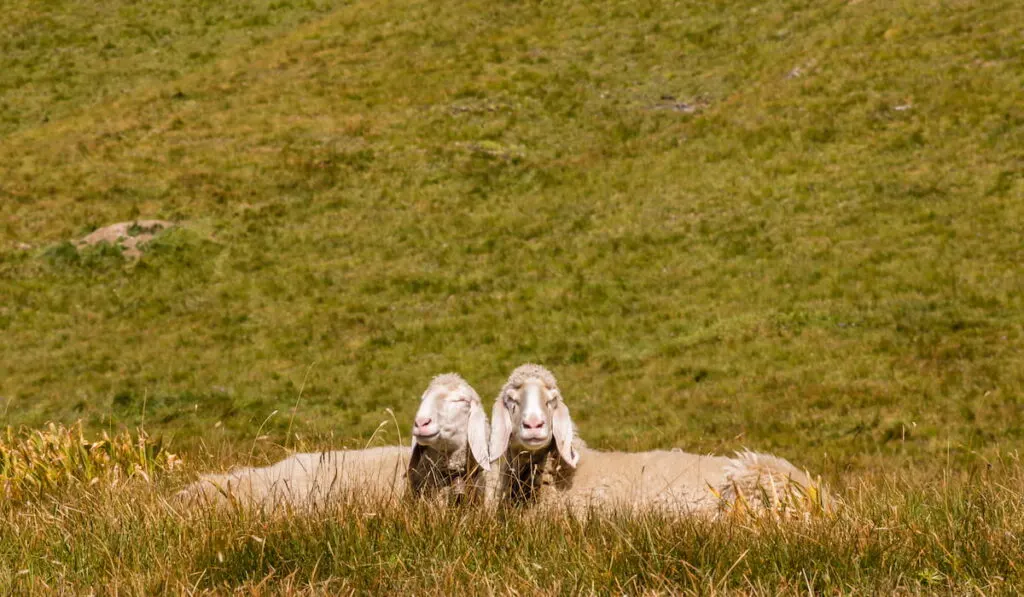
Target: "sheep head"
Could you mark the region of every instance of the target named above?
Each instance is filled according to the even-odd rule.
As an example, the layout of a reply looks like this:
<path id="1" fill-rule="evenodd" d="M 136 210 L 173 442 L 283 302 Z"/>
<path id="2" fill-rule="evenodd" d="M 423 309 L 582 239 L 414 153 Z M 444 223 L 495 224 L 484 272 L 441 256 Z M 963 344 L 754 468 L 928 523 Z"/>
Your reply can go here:
<path id="1" fill-rule="evenodd" d="M 555 378 L 547 368 L 532 364 L 525 364 L 514 370 L 496 400 L 492 416 L 492 428 L 490 446 L 490 457 L 495 460 L 511 448 L 517 452 L 538 453 L 549 449 L 553 442 L 561 457 L 570 467 L 575 468 L 580 456 L 573 448 L 574 426 L 567 407 L 564 403 Z"/>
<path id="2" fill-rule="evenodd" d="M 417 463 L 424 449 L 430 448 L 444 454 L 450 454 L 469 446 L 473 457 L 483 470 L 490 471 L 490 460 L 488 453 L 488 423 L 480 398 L 474 389 L 457 374 L 449 373 L 435 377 L 422 396 L 419 408 L 415 417 L 413 431 L 411 468 Z"/>

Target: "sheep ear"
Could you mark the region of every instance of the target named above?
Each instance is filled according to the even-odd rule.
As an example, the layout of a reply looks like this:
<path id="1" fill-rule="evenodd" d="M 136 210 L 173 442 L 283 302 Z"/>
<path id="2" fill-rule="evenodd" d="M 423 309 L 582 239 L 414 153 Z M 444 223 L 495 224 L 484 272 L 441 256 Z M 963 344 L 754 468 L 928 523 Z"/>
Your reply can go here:
<path id="1" fill-rule="evenodd" d="M 474 458 L 485 471 L 490 471 L 490 461 L 488 453 L 488 425 L 486 415 L 481 405 L 476 401 L 472 401 L 470 407 L 470 411 L 468 425 L 468 438 L 470 449 Z"/>
<path id="2" fill-rule="evenodd" d="M 424 446 L 418 444 L 414 436 L 412 439 L 412 449 L 407 469 L 408 473 L 418 468 L 424 449 Z"/>
<path id="3" fill-rule="evenodd" d="M 413 496 L 420 496 L 424 490 L 424 487 L 427 480 L 427 476 L 421 468 L 422 457 L 426 449 L 425 447 L 416 443 L 414 437 L 413 442 L 413 447 L 406 473 L 410 494 Z"/>
<path id="4" fill-rule="evenodd" d="M 560 401 L 554 410 L 553 417 L 552 426 L 557 448 L 562 458 L 570 467 L 575 468 L 579 459 L 579 455 L 572 446 L 574 438 L 574 426 L 570 416 L 569 411 L 565 404 Z"/>
<path id="5" fill-rule="evenodd" d="M 490 436 L 489 459 L 493 462 L 502 456 L 508 448 L 511 430 L 511 418 L 500 397 L 495 403 L 492 416 L 492 426 Z"/>

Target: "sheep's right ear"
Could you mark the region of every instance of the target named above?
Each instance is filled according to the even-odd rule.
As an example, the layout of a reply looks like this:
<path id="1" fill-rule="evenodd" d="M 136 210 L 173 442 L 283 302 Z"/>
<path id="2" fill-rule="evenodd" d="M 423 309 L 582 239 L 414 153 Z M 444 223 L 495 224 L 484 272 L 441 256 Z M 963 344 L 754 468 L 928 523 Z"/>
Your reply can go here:
<path id="1" fill-rule="evenodd" d="M 414 436 L 412 439 L 412 450 L 407 468 L 407 472 L 416 470 L 419 465 L 424 450 L 423 446 L 418 444 Z"/>
<path id="2" fill-rule="evenodd" d="M 511 431 L 511 418 L 505 406 L 502 397 L 495 401 L 492 416 L 492 421 L 490 437 L 489 458 L 493 463 L 504 454 L 508 447 Z"/>

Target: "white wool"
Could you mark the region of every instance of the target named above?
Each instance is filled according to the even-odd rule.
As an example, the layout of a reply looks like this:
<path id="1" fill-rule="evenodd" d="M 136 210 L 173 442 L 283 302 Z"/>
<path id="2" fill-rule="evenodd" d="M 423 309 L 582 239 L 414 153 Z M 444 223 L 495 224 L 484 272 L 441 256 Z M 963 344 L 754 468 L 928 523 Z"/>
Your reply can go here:
<path id="1" fill-rule="evenodd" d="M 267 509 L 286 507 L 311 508 L 354 498 L 371 502 L 390 501 L 402 496 L 405 491 L 405 478 L 410 452 L 409 447 L 387 446 L 374 448 L 314 453 L 299 453 L 268 467 L 244 467 L 222 474 L 207 474 L 181 492 L 178 496 L 187 501 L 199 500 L 222 505 L 230 504 Z"/>
<path id="2" fill-rule="evenodd" d="M 741 496 L 752 509 L 787 507 L 812 487 L 811 479 L 786 460 L 772 455 L 749 452 L 738 453 L 736 458 L 688 453 L 679 450 L 635 452 L 603 451 L 581 448 L 579 462 L 569 486 L 561 488 L 554 485 L 543 488 L 538 501 L 567 507 L 576 513 L 605 509 L 626 510 L 656 510 L 685 515 L 714 515 Z"/>
<path id="3" fill-rule="evenodd" d="M 229 504 L 266 509 L 318 507 L 328 503 L 355 499 L 369 503 L 389 502 L 410 494 L 419 497 L 475 501 L 483 498 L 484 484 L 481 467 L 490 465 L 486 450 L 487 424 L 478 395 L 468 383 L 456 374 L 444 374 L 434 378 L 421 399 L 426 401 L 437 387 L 460 392 L 480 414 L 470 418 L 470 425 L 476 424 L 480 427 L 472 437 L 479 437 L 477 448 L 482 454 L 483 466 L 478 462 L 467 444 L 452 448 L 423 446 L 414 443 L 413 447 L 391 446 L 327 452 L 295 454 L 271 466 L 241 468 L 222 474 L 206 474 L 179 493 L 179 498 L 187 501 L 200 500 L 222 505 Z M 451 437 L 445 435 L 446 425 L 440 425 L 442 437 Z"/>

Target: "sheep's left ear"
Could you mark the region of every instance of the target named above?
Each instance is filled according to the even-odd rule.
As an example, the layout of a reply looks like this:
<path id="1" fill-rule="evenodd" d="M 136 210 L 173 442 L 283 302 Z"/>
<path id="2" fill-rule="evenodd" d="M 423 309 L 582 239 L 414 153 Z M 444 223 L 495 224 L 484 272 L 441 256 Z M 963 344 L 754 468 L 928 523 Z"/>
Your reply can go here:
<path id="1" fill-rule="evenodd" d="M 488 447 L 488 440 L 489 428 L 486 415 L 479 401 L 471 401 L 467 432 L 470 449 L 474 458 L 484 471 L 491 471 Z"/>
<path id="2" fill-rule="evenodd" d="M 567 407 L 560 399 L 553 413 L 552 428 L 557 448 L 561 457 L 570 467 L 575 468 L 579 460 L 579 454 L 573 449 L 574 431 L 574 426 Z"/>

